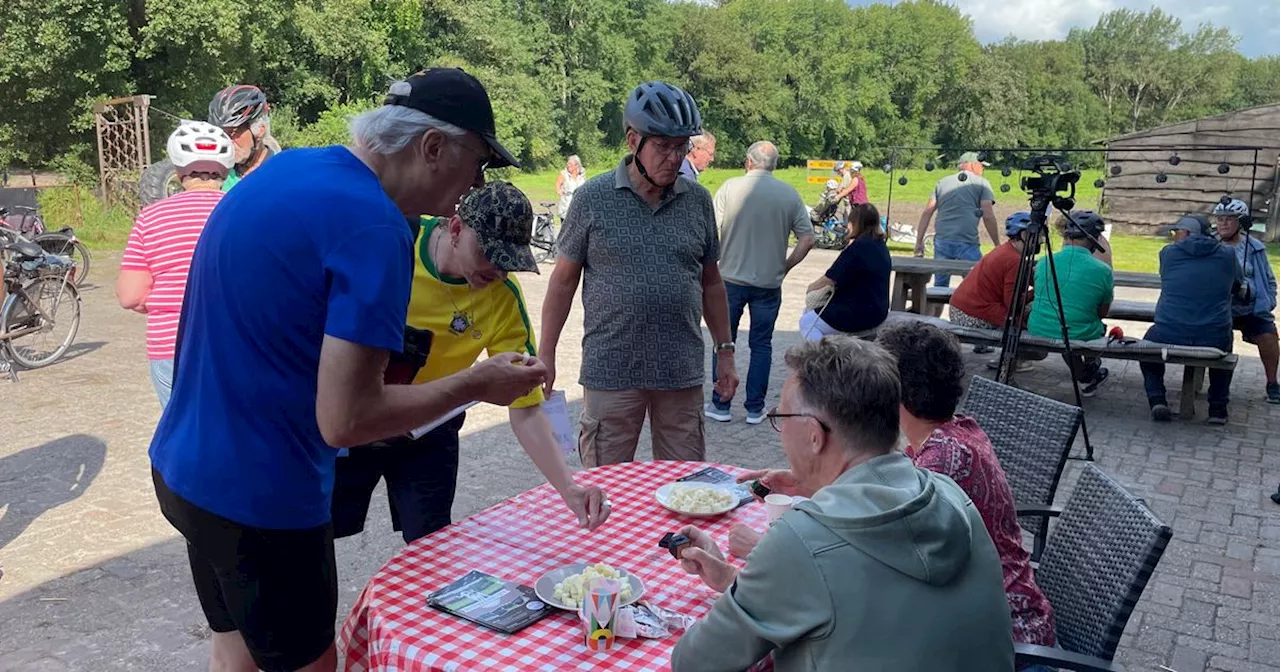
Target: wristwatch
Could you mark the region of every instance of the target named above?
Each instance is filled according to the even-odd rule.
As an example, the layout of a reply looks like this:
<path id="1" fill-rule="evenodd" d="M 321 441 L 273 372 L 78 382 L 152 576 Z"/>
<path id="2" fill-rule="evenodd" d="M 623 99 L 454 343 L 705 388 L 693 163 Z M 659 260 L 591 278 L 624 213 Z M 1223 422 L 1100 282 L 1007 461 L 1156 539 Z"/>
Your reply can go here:
<path id="1" fill-rule="evenodd" d="M 732 353 L 736 352 L 736 345 L 732 342 L 726 342 L 724 343 L 720 343 L 715 346 L 714 351 L 717 355 L 723 352 L 728 352 Z"/>

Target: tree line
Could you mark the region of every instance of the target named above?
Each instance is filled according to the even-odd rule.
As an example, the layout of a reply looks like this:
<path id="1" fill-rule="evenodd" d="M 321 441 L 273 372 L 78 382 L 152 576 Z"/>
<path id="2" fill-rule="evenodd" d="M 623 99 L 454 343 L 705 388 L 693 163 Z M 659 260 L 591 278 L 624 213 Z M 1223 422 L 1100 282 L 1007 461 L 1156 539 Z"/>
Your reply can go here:
<path id="1" fill-rule="evenodd" d="M 494 102 L 500 136 L 530 167 L 550 167 L 572 152 L 597 165 L 614 161 L 622 144 L 621 101 L 636 82 L 659 77 L 686 87 L 699 101 L 707 128 L 717 134 L 722 163 L 758 138 L 772 139 L 786 158 L 855 157 L 879 164 L 894 146 L 1082 146 L 1116 134 L 1242 107 L 1280 101 L 1280 57 L 1244 58 L 1228 30 L 1207 25 L 1190 28 L 1161 10 L 1115 10 L 1059 41 L 1008 40 L 984 47 L 974 36 L 971 19 L 945 3 L 923 0 L 851 8 L 840 0 L 723 0 L 712 4 L 653 0 L 54 0 L 0 0 L 0 164 L 80 170 L 95 164 L 92 107 L 95 100 L 138 93 L 155 94 L 154 106 L 184 117 L 203 117 L 211 94 L 231 82 L 259 84 L 274 104 L 273 128 L 284 146 L 343 141 L 347 116 L 378 103 L 389 82 L 426 65 L 462 66 L 484 81 Z M 152 115 L 157 137 L 173 125 Z"/>

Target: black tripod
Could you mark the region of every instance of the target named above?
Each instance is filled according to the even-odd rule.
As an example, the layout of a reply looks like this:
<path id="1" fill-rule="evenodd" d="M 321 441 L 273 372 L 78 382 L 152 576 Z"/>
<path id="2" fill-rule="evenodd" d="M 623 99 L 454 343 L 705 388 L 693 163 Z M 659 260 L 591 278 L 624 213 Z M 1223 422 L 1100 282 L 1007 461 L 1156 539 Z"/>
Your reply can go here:
<path id="1" fill-rule="evenodd" d="M 1071 376 L 1076 405 L 1083 409 L 1081 389 L 1076 375 L 1074 354 L 1071 346 L 1048 229 L 1048 212 L 1051 205 L 1063 214 L 1068 224 L 1096 245 L 1100 246 L 1097 240 L 1074 221 L 1068 212 L 1074 207 L 1075 182 L 1079 177 L 1079 173 L 1070 171 L 1055 157 L 1042 157 L 1028 162 L 1028 168 L 1037 172 L 1039 176 L 1034 178 L 1023 178 L 1023 188 L 1030 192 L 1030 216 L 1033 223 L 1024 231 L 1023 242 L 1012 304 L 1005 322 L 1002 340 L 1002 350 L 998 363 L 996 380 L 1010 385 L 1017 365 L 1017 358 L 1024 327 L 1029 287 L 1034 273 L 1035 259 L 1043 242 L 1045 248 L 1050 280 L 1056 301 L 1056 308 L 1067 360 L 1072 371 Z M 1084 415 L 1082 412 L 1081 428 L 1086 450 L 1086 460 L 1093 461 L 1093 452 Z M 1058 192 L 1069 188 L 1069 194 L 1060 196 Z M 1047 172 L 1051 166 L 1055 172 Z M 1044 292 L 1048 288 L 1037 288 Z"/>

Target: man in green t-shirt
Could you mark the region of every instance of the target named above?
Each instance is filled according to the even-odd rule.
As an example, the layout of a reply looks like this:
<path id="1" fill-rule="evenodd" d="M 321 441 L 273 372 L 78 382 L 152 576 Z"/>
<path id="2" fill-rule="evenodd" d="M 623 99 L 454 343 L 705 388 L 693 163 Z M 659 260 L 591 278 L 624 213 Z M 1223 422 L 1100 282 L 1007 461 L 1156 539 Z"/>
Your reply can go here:
<path id="1" fill-rule="evenodd" d="M 235 154 L 235 165 L 223 182 L 222 191 L 228 191 L 241 179 L 259 166 L 268 158 L 278 151 L 278 145 L 270 135 L 269 116 L 270 107 L 264 94 L 259 88 L 251 85 L 232 85 L 218 92 L 210 102 L 208 121 L 224 130 L 232 138 Z"/>
<path id="2" fill-rule="evenodd" d="M 1107 315 L 1114 298 L 1112 267 L 1092 255 L 1101 248 L 1101 238 L 1105 223 L 1094 211 L 1078 210 L 1070 213 L 1074 225 L 1064 219 L 1058 224 L 1063 236 L 1062 248 L 1052 255 L 1061 295 L 1062 309 L 1069 338 L 1073 341 L 1083 341 L 1101 338 L 1106 331 L 1101 319 Z M 1036 265 L 1035 280 L 1036 291 L 1026 331 L 1033 336 L 1062 339 L 1062 331 L 1058 306 L 1047 261 L 1043 260 Z M 1093 396 L 1109 374 L 1098 357 L 1075 355 L 1069 359 L 1063 356 L 1080 385 L 1082 396 Z"/>

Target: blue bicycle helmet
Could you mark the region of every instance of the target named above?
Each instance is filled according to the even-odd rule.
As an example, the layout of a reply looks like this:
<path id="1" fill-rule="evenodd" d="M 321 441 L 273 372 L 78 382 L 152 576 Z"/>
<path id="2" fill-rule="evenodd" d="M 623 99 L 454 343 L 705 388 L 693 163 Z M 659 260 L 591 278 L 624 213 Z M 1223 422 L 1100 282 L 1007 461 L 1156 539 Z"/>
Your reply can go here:
<path id="1" fill-rule="evenodd" d="M 679 87 L 659 81 L 641 83 L 629 94 L 624 113 L 624 125 L 645 136 L 678 137 L 690 137 L 702 134 L 701 117 L 694 99 Z"/>
<path id="2" fill-rule="evenodd" d="M 1010 215 L 1006 220 L 1005 224 L 1007 236 L 1012 238 L 1018 235 L 1029 227 L 1032 223 L 1030 212 L 1022 211 Z"/>

